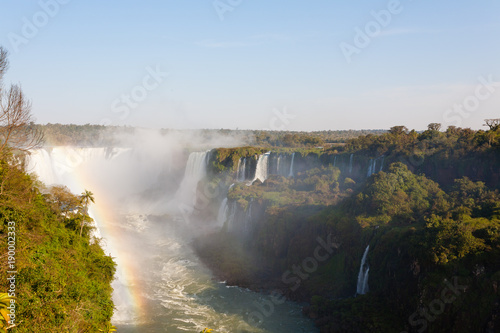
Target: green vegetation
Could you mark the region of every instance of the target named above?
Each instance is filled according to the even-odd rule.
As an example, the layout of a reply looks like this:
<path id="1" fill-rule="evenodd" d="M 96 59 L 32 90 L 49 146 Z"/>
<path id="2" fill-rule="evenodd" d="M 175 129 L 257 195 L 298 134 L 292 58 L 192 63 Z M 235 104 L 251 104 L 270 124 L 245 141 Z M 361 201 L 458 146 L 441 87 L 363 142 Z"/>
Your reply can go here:
<path id="1" fill-rule="evenodd" d="M 455 179 L 467 176 L 472 179 L 482 181 L 491 187 L 500 188 L 500 180 L 497 166 L 500 162 L 500 128 L 494 125 L 498 119 L 488 119 L 484 121 L 490 124 L 489 130 L 481 130 L 475 131 L 468 128 L 458 128 L 452 125 L 444 132 L 439 131 L 440 124 L 429 124 L 428 130 L 418 134 L 415 130 L 410 131 L 403 126 L 395 126 L 387 133 L 378 136 L 372 135 L 361 136 L 348 141 L 345 146 L 345 151 L 359 155 L 372 156 L 385 156 L 388 163 L 399 161 L 404 162 L 413 171 L 417 173 L 423 173 L 428 177 L 436 181 L 442 186 L 448 189 L 453 185 Z"/>
<path id="2" fill-rule="evenodd" d="M 386 132 L 385 130 L 341 130 L 337 131 L 326 131 L 304 132 L 280 131 L 257 131 L 254 133 L 256 145 L 271 147 L 288 147 L 295 148 L 299 147 L 340 146 L 348 140 L 363 135 L 379 135 Z"/>
<path id="3" fill-rule="evenodd" d="M 385 134 L 364 136 L 348 141 L 345 147 L 307 152 L 298 156 L 299 148 L 285 153 L 296 151 L 297 171 L 294 178 L 272 175 L 263 183 L 258 182 L 251 186 L 237 184 L 229 190 L 228 200 L 238 208 L 233 227 L 196 241 L 196 249 L 202 259 L 230 284 L 237 284 L 257 290 L 278 288 L 291 299 L 310 302 L 310 307 L 304 309 L 324 332 L 445 332 L 483 332 L 486 326 L 495 331 L 499 329 L 500 291 L 500 169 L 500 129 L 493 120 L 488 131 L 476 131 L 451 127 L 444 132 L 439 132 L 439 124 L 430 124 L 428 130 L 420 133 L 396 126 Z M 341 246 L 314 270 L 302 271 L 302 275 L 288 274 L 312 257 L 318 244 L 318 237 L 325 239 L 330 237 Z M 369 158 L 385 156 L 384 170 L 367 178 L 364 167 L 351 175 L 345 166 L 350 154 L 355 154 L 355 161 L 368 164 Z M 361 258 L 368 243 L 371 247 L 368 255 L 370 293 L 354 297 Z M 251 229 L 238 229 L 245 216 L 252 204 Z M 455 292 L 451 302 L 440 302 L 444 307 L 430 312 L 441 298 L 449 295 L 450 289 Z M 226 179 L 223 171 L 234 172 L 230 167 L 217 174 L 215 167 L 212 179 Z M 348 155 L 336 162 L 340 169 L 332 166 L 332 156 Z"/>
<path id="4" fill-rule="evenodd" d="M 394 155 L 401 154 L 409 156 L 417 153 L 421 157 L 425 157 L 435 155 L 453 159 L 465 157 L 472 153 L 495 151 L 497 152 L 500 147 L 500 127 L 492 125 L 488 131 L 481 130 L 475 131 L 468 128 L 458 128 L 452 125 L 444 132 L 439 132 L 440 124 L 429 124 L 428 130 L 418 134 L 415 130 L 410 131 L 404 126 L 393 126 L 389 132 L 378 136 L 372 135 L 361 136 L 347 141 L 345 150 L 351 152 L 363 153 L 377 156 L 389 153 Z M 486 123 L 495 119 L 487 119 Z"/>
<path id="5" fill-rule="evenodd" d="M 224 173 L 231 173 L 235 174 L 237 171 L 238 163 L 241 158 L 248 157 L 253 158 L 253 164 L 256 164 L 257 156 L 261 154 L 266 152 L 266 150 L 262 148 L 250 147 L 240 147 L 238 148 L 221 148 L 213 150 L 210 159 L 209 171 L 212 175 L 216 175 Z"/>
<path id="6" fill-rule="evenodd" d="M 91 219 L 80 205 L 81 200 L 62 187 L 45 189 L 30 176 L 26 175 L 12 159 L 3 159 L 0 163 L 0 180 L 2 184 L 2 192 L 0 196 L 0 252 L 7 254 L 7 238 L 9 227 L 15 225 L 16 241 L 15 267 L 16 271 L 16 310 L 17 326 L 12 332 L 95 332 L 108 325 L 113 312 L 113 304 L 111 298 L 112 289 L 110 285 L 115 271 L 115 264 L 112 258 L 104 254 L 98 239 L 91 238 Z M 0 265 L 0 278 L 7 291 L 8 264 L 5 256 Z"/>
<path id="7" fill-rule="evenodd" d="M 24 153 L 42 143 L 41 131 L 31 123 L 30 106 L 19 87 L 14 85 L 7 92 L 1 84 L 4 71 L 7 66 L 5 51 L 0 47 L 0 96 L 3 102 L 0 117 L 0 251 L 1 255 L 0 268 L 1 291 L 0 298 L 0 331 L 25 333 L 40 332 L 97 332 L 103 328 L 111 332 L 110 320 L 113 313 L 112 290 L 110 285 L 115 272 L 115 264 L 112 258 L 105 254 L 99 244 L 100 240 L 91 236 L 91 219 L 87 213 L 87 206 L 93 200 L 91 192 L 86 191 L 80 199 L 63 187 L 47 188 L 23 170 Z"/>

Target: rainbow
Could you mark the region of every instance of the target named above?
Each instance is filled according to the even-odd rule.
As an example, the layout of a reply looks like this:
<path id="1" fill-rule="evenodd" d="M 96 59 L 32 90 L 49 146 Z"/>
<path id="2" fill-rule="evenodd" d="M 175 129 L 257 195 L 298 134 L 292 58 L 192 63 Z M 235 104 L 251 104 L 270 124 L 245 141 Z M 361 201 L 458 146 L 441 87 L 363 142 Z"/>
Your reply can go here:
<path id="1" fill-rule="evenodd" d="M 127 252 L 121 250 L 127 248 L 127 244 L 120 240 L 120 235 L 123 231 L 118 227 L 120 218 L 115 207 L 108 198 L 106 189 L 97 183 L 85 168 L 76 165 L 68 171 L 67 167 L 61 185 L 65 185 L 75 194 L 80 194 L 86 189 L 94 193 L 95 203 L 89 207 L 89 214 L 95 221 L 98 231 L 96 236 L 100 237 L 105 240 L 104 250 L 114 257 L 117 267 L 115 278 L 119 277 L 121 282 L 120 299 L 121 304 L 114 304 L 118 307 L 126 306 L 127 311 L 127 323 L 138 323 L 145 319 L 146 307 L 144 293 L 141 288 L 142 284 L 139 280 L 137 274 L 140 270 L 138 261 L 130 257 Z M 53 175 L 48 175 L 50 168 L 54 174 L 57 167 L 52 166 L 52 160 L 47 160 L 50 156 L 42 152 L 33 151 L 32 157 L 34 165 L 29 172 L 37 173 L 40 180 L 48 184 L 57 177 Z M 58 160 L 68 160 L 74 158 L 75 148 L 65 147 L 53 147 L 57 150 Z M 114 295 L 115 300 L 117 291 L 115 288 Z M 40 175 L 36 170 L 39 169 Z"/>

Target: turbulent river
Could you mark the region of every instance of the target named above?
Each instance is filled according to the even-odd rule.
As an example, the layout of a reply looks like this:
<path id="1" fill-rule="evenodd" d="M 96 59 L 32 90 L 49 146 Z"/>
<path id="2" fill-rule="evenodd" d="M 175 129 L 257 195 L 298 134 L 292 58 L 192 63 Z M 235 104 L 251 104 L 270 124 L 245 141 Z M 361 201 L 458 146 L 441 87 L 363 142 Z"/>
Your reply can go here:
<path id="1" fill-rule="evenodd" d="M 129 322 L 125 304 L 120 310 L 120 298 L 116 299 L 119 311 L 114 319 L 120 332 L 198 332 L 205 327 L 214 328 L 216 332 L 316 332 L 311 322 L 304 318 L 298 305 L 290 302 L 271 306 L 271 297 L 236 287 L 228 287 L 223 283 L 215 281 L 209 270 L 202 265 L 189 246 L 185 229 L 178 226 L 180 221 L 168 220 L 149 221 L 147 217 L 129 216 L 124 218 L 126 222 L 121 236 L 123 241 L 133 244 L 138 238 L 142 240 L 147 239 L 147 244 L 140 249 L 127 254 L 130 258 L 136 256 L 140 259 L 135 283 L 141 285 L 142 292 L 139 296 L 144 299 L 146 311 L 138 323 Z M 119 285 L 116 290 L 124 290 Z"/>
<path id="2" fill-rule="evenodd" d="M 161 211 L 157 207 L 168 206 L 165 202 L 172 199 L 179 190 L 169 183 L 168 173 L 172 165 L 162 166 L 163 160 L 148 160 L 151 154 L 124 149 L 58 147 L 51 149 L 43 149 L 33 153 L 28 164 L 28 170 L 38 175 L 39 179 L 47 184 L 62 184 L 78 195 L 86 188 L 94 192 L 96 201 L 89 212 L 96 222 L 96 236 L 102 237 L 102 245 L 106 252 L 113 256 L 118 264 L 113 294 L 116 310 L 112 321 L 120 333 L 143 332 L 199 332 L 205 327 L 214 329 L 214 332 L 318 332 L 311 321 L 303 316 L 299 305 L 292 302 L 277 303 L 271 296 L 236 287 L 225 286 L 224 282 L 216 281 L 210 271 L 201 263 L 190 246 L 193 237 L 199 235 L 199 230 L 194 230 L 181 216 L 171 212 Z M 163 188 L 170 194 L 153 202 L 136 199 L 138 193 L 163 197 Z"/>

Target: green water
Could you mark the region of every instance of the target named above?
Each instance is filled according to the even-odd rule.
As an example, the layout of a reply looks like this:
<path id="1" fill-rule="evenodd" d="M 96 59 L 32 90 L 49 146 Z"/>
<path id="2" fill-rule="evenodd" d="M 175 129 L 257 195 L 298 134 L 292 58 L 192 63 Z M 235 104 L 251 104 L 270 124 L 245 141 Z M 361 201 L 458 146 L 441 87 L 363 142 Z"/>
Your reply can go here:
<path id="1" fill-rule="evenodd" d="M 116 281 L 115 288 L 117 310 L 113 321 L 120 333 L 145 332 L 198 332 L 206 327 L 214 329 L 214 332 L 267 332 L 271 333 L 288 332 L 318 332 L 311 321 L 303 316 L 299 305 L 291 302 L 279 302 L 276 298 L 237 287 L 229 287 L 213 278 L 212 274 L 199 260 L 189 246 L 191 230 L 171 220 L 150 222 L 146 216 L 126 216 L 121 222 L 120 244 L 130 244 L 127 255 L 138 262 L 139 272 L 133 272 L 139 276 L 135 283 L 141 283 L 141 301 L 145 304 L 144 309 L 145 315 L 136 317 L 132 308 L 125 297 L 120 297 L 120 293 L 127 288 Z"/>

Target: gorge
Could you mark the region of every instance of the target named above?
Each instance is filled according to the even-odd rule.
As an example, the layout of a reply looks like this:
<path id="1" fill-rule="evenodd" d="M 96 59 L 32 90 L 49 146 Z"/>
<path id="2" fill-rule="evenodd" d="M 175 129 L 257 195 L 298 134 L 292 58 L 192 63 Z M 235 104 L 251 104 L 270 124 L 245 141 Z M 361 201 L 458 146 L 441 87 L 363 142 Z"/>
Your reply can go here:
<path id="1" fill-rule="evenodd" d="M 105 248 L 118 262 L 114 293 L 116 311 L 113 320 L 121 331 L 195 331 L 209 326 L 221 332 L 364 332 L 368 330 L 384 332 L 418 332 L 424 325 L 411 315 L 425 310 L 419 304 L 429 304 L 450 280 L 467 286 L 452 305 L 444 308 L 428 328 L 429 332 L 439 332 L 471 304 L 475 304 L 476 315 L 469 319 L 453 320 L 455 331 L 465 332 L 475 325 L 496 327 L 498 265 L 494 259 L 498 250 L 498 154 L 490 149 L 465 150 L 464 155 L 450 156 L 447 146 L 426 151 L 417 140 L 418 149 L 407 152 L 396 147 L 372 149 L 361 137 L 345 147 L 319 148 L 290 148 L 247 146 L 224 148 L 217 146 L 186 149 L 176 144 L 161 144 L 162 149 L 49 147 L 33 152 L 27 168 L 48 184 L 64 184 L 77 193 L 89 188 L 96 194 L 96 204 L 89 209 L 97 227 L 96 236 L 103 237 Z"/>

